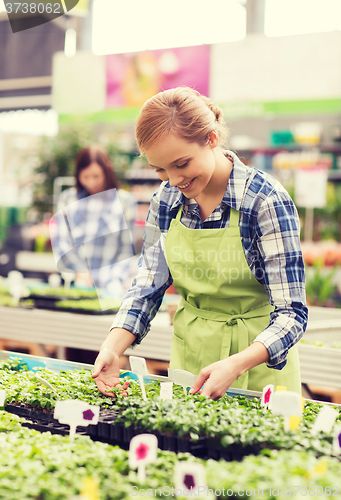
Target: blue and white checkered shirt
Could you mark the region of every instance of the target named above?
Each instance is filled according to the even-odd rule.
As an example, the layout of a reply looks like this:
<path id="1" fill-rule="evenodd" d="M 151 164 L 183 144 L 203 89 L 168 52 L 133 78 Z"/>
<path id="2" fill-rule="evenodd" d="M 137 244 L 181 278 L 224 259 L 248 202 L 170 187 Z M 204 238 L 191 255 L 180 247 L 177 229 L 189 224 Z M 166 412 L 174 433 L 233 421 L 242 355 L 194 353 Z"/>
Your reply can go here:
<path id="1" fill-rule="evenodd" d="M 280 183 L 267 173 L 244 165 L 234 153 L 226 152 L 233 160 L 233 168 L 222 202 L 202 224 L 200 216 L 200 210 L 194 199 L 188 199 L 175 187 L 170 186 L 169 182 L 163 182 L 152 198 L 145 228 L 144 245 L 139 262 L 139 272 L 126 296 L 111 328 L 123 327 L 137 336 L 133 344 L 140 343 L 149 330 L 150 324 L 161 304 L 165 291 L 172 283 L 172 278 L 167 267 L 163 253 L 165 239 L 172 219 L 176 217 L 180 204 L 184 205 L 181 221 L 187 228 L 198 229 L 224 228 L 229 226 L 230 208 L 241 211 L 240 222 L 240 234 L 245 257 L 251 271 L 257 280 L 264 285 L 269 301 L 275 308 L 267 328 L 259 334 L 255 340 L 262 342 L 268 350 L 269 356 L 268 366 L 279 370 L 285 366 L 288 350 L 297 343 L 306 329 L 308 314 L 305 297 L 305 273 L 299 238 L 300 231 L 298 214 L 293 202 L 287 192 Z"/>
<path id="2" fill-rule="evenodd" d="M 52 246 L 58 269 L 62 271 L 69 270 L 79 273 L 90 272 L 96 288 L 104 289 L 109 288 L 113 292 L 117 289 L 122 292 L 121 285 L 129 276 L 131 258 L 133 254 L 133 244 L 132 235 L 136 209 L 136 202 L 131 194 L 123 190 L 111 189 L 91 196 L 86 190 L 79 192 L 73 187 L 62 192 L 57 203 L 57 212 L 50 222 Z"/>

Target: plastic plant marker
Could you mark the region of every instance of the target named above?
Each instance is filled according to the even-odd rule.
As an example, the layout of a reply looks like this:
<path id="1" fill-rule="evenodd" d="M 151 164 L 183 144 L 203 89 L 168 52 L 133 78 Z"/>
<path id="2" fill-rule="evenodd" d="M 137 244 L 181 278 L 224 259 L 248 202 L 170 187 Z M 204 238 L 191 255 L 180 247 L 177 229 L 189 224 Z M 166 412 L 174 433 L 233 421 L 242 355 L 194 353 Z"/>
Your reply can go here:
<path id="1" fill-rule="evenodd" d="M 156 436 L 153 434 L 139 434 L 131 439 L 129 447 L 129 467 L 133 469 L 136 468 L 138 469 L 138 479 L 141 483 L 145 481 L 146 477 L 146 472 L 145 468 L 146 464 L 152 463 L 156 460 L 157 456 L 158 441 Z"/>
<path id="2" fill-rule="evenodd" d="M 315 420 L 313 426 L 311 430 L 311 435 L 317 435 L 321 431 L 328 433 L 330 433 L 337 417 L 338 417 L 338 411 L 328 406 L 322 407 Z"/>
<path id="3" fill-rule="evenodd" d="M 62 271 L 61 276 L 64 281 L 64 288 L 67 290 L 69 290 L 72 282 L 75 278 L 76 274 L 74 271 L 70 270 L 66 271 L 68 272 L 63 272 Z"/>
<path id="4" fill-rule="evenodd" d="M 35 372 L 35 376 L 42 384 L 50 389 L 59 397 L 58 392 L 56 390 L 48 381 L 41 377 L 36 373 Z"/>
<path id="5" fill-rule="evenodd" d="M 6 394 L 6 390 L 2 389 L 0 391 L 0 407 L 4 407 L 5 405 Z"/>
<path id="6" fill-rule="evenodd" d="M 23 295 L 24 287 L 22 284 L 16 283 L 11 285 L 10 284 L 9 291 L 10 293 L 13 297 L 15 304 L 18 304 L 20 299 Z"/>
<path id="7" fill-rule="evenodd" d="M 281 415 L 284 419 L 284 425 L 285 431 L 290 431 L 290 417 L 296 417 L 300 418 L 302 411 L 302 402 L 301 397 L 298 393 L 291 391 L 275 391 L 271 397 L 270 408 L 273 414 L 277 415 Z"/>
<path id="8" fill-rule="evenodd" d="M 18 304 L 21 296 L 23 296 L 24 286 L 23 281 L 24 277 L 22 273 L 18 271 L 14 270 L 8 273 L 8 278 L 7 278 L 9 286 L 9 291 L 13 298 L 16 305 Z"/>
<path id="9" fill-rule="evenodd" d="M 278 385 L 276 387 L 276 392 L 285 391 L 287 391 L 287 387 L 286 386 L 282 386 Z"/>
<path id="10" fill-rule="evenodd" d="M 87 426 L 90 424 L 95 425 L 98 423 L 100 406 L 90 405 L 80 400 L 67 400 L 65 401 L 57 401 L 54 412 L 54 418 L 58 420 L 61 424 L 66 424 L 70 426 L 70 439 L 73 440 L 75 436 L 77 426 Z"/>
<path id="11" fill-rule="evenodd" d="M 302 413 L 304 411 L 305 405 L 305 399 L 306 398 L 302 397 Z"/>
<path id="12" fill-rule="evenodd" d="M 187 395 L 187 387 L 192 387 L 192 386 L 195 382 L 197 378 L 197 376 L 188 371 L 179 369 L 174 369 L 173 372 L 173 380 L 174 384 L 182 386 L 184 391 L 185 395 Z"/>
<path id="13" fill-rule="evenodd" d="M 274 390 L 274 385 L 272 384 L 268 384 L 263 388 L 261 400 L 261 406 L 268 408 L 269 406 L 271 395 L 273 394 Z"/>
<path id="14" fill-rule="evenodd" d="M 300 416 L 290 416 L 289 419 L 289 430 L 297 430 L 299 426 L 301 418 Z"/>
<path id="15" fill-rule="evenodd" d="M 161 382 L 160 385 L 160 396 L 161 400 L 172 400 L 173 394 L 173 382 Z"/>
<path id="16" fill-rule="evenodd" d="M 277 392 L 277 391 L 272 394 L 271 399 L 271 410 L 273 414 L 285 416 L 300 416 L 302 413 L 302 406 L 301 397 L 298 393 L 291 391 L 283 391 Z"/>
<path id="17" fill-rule="evenodd" d="M 83 481 L 81 493 L 81 497 L 87 500 L 100 500 L 99 485 L 98 481 L 97 481 L 92 477 L 88 476 L 90 477 L 86 477 Z"/>
<path id="18" fill-rule="evenodd" d="M 340 455 L 341 453 L 341 427 L 339 424 L 337 427 L 336 425 L 334 429 L 333 446 L 333 451 L 335 455 Z"/>
<path id="19" fill-rule="evenodd" d="M 199 463 L 192 462 L 186 461 L 188 462 L 177 462 L 174 471 L 174 477 L 175 495 L 179 497 L 190 497 L 195 496 L 200 497 L 207 496 L 208 491 L 207 490 L 206 471 L 204 466 Z"/>
<path id="20" fill-rule="evenodd" d="M 131 356 L 129 356 L 129 359 L 131 370 L 134 374 L 148 375 L 148 371 L 145 358 L 141 357 Z"/>
<path id="21" fill-rule="evenodd" d="M 328 465 L 326 461 L 327 460 L 321 460 L 314 468 L 312 471 L 307 474 L 307 476 L 310 480 L 310 478 L 318 476 L 325 475 L 328 469 Z"/>
<path id="22" fill-rule="evenodd" d="M 148 375 L 148 371 L 145 358 L 141 357 L 131 356 L 129 356 L 129 360 L 131 369 L 131 371 L 137 375 L 140 385 L 142 393 L 143 400 L 146 401 L 147 399 L 146 393 L 145 389 L 143 376 Z"/>
<path id="23" fill-rule="evenodd" d="M 60 275 L 56 273 L 52 273 L 48 278 L 48 282 L 51 288 L 56 288 L 60 287 L 61 283 L 61 279 Z"/>

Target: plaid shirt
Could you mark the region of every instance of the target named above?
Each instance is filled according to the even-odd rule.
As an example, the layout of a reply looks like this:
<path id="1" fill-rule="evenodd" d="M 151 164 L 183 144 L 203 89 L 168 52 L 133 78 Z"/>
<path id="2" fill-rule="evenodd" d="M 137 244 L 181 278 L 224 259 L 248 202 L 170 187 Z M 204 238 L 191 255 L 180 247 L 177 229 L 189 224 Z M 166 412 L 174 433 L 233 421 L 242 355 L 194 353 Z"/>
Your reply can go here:
<path id="1" fill-rule="evenodd" d="M 146 224 L 143 249 L 139 262 L 139 272 L 126 296 L 111 328 L 123 327 L 137 336 L 133 344 L 140 343 L 149 330 L 151 321 L 159 308 L 165 291 L 173 283 L 163 254 L 165 239 L 172 219 L 176 217 L 180 204 L 184 205 L 181 221 L 187 228 L 200 229 L 223 228 L 229 226 L 230 207 L 242 212 L 239 223 L 242 244 L 246 260 L 252 273 L 259 282 L 264 285 L 269 301 L 275 308 L 267 328 L 259 334 L 255 340 L 262 342 L 268 350 L 269 356 L 268 366 L 279 370 L 285 366 L 288 351 L 302 336 L 306 328 L 308 315 L 305 299 L 305 274 L 299 235 L 300 231 L 298 214 L 293 202 L 281 184 L 267 173 L 244 165 L 235 154 L 228 152 L 233 161 L 233 168 L 222 202 L 202 224 L 200 216 L 200 210 L 194 199 L 188 199 L 175 187 L 170 186 L 169 182 L 163 182 L 152 198 Z"/>
<path id="2" fill-rule="evenodd" d="M 132 236 L 135 214 L 136 201 L 129 193 L 123 190 L 112 189 L 90 196 L 86 190 L 79 192 L 73 187 L 62 192 L 58 200 L 57 207 L 58 211 L 50 221 L 52 246 L 57 266 L 60 271 L 72 270 L 77 273 L 90 272 L 96 288 L 108 288 L 121 290 L 121 284 L 129 275 L 131 259 L 133 253 Z"/>

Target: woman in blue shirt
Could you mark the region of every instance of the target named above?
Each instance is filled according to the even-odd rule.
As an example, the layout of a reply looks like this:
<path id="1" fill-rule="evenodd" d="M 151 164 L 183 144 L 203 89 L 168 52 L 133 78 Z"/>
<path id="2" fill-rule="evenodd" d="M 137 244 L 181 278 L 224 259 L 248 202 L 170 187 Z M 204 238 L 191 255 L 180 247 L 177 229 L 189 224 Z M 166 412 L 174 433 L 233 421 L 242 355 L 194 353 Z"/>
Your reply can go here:
<path id="1" fill-rule="evenodd" d="M 109 155 L 99 145 L 92 145 L 78 152 L 75 163 L 75 186 L 62 192 L 58 200 L 56 213 L 50 226 L 52 230 L 52 245 L 58 268 L 62 271 L 69 270 L 76 272 L 76 280 L 81 280 L 88 286 L 94 286 L 101 289 L 109 289 L 119 295 L 125 292 L 123 285 L 130 272 L 130 259 L 133 253 L 132 242 L 132 234 L 135 216 L 136 201 L 129 193 L 119 188 L 119 182 L 113 168 Z"/>
<path id="2" fill-rule="evenodd" d="M 191 391 L 196 393 L 206 381 L 202 394 L 214 398 L 221 397 L 230 386 L 261 391 L 266 384 L 282 385 L 297 392 L 301 389 L 298 356 L 296 344 L 303 334 L 307 323 L 307 309 L 305 304 L 304 265 L 300 248 L 298 215 L 293 203 L 283 186 L 267 173 L 245 166 L 235 154 L 223 148 L 228 134 L 221 110 L 206 97 L 189 88 L 181 87 L 159 93 L 144 104 L 137 120 L 136 135 L 138 147 L 163 182 L 152 198 L 146 224 L 143 249 L 139 264 L 139 272 L 118 313 L 109 335 L 103 344 L 95 364 L 93 376 L 101 393 L 118 383 L 119 356 L 130 346 L 140 342 L 147 333 L 167 288 L 173 283 L 182 297 L 175 315 L 170 367 L 189 370 L 199 376 Z"/>

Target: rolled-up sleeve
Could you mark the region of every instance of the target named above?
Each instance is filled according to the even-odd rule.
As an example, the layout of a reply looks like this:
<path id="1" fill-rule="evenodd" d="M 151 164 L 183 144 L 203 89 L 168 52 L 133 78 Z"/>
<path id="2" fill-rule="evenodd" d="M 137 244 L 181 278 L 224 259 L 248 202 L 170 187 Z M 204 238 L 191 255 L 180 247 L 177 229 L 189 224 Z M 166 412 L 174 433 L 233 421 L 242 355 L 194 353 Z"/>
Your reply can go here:
<path id="1" fill-rule="evenodd" d="M 172 283 L 172 279 L 166 261 L 164 251 L 164 245 L 166 236 L 166 232 L 161 232 L 158 223 L 161 186 L 153 196 L 146 221 L 143 239 L 143 248 L 138 263 L 138 273 L 132 284 L 131 288 L 124 297 L 120 308 L 110 329 L 117 327 L 123 328 L 134 334 L 136 338 L 132 345 L 139 344 L 149 331 L 151 321 L 155 316 L 161 304 L 165 292 Z"/>
<path id="2" fill-rule="evenodd" d="M 258 214 L 256 237 L 254 239 L 253 250 L 256 256 L 254 263 L 253 273 L 258 280 L 264 284 L 270 304 L 274 306 L 274 310 L 270 317 L 270 322 L 267 328 L 258 335 L 255 340 L 263 343 L 269 354 L 268 367 L 280 370 L 286 365 L 288 352 L 301 338 L 306 329 L 308 317 L 308 310 L 306 306 L 305 283 L 305 272 L 300 243 L 300 225 L 297 211 L 293 202 L 284 189 L 283 191 L 274 191 L 263 201 Z"/>

